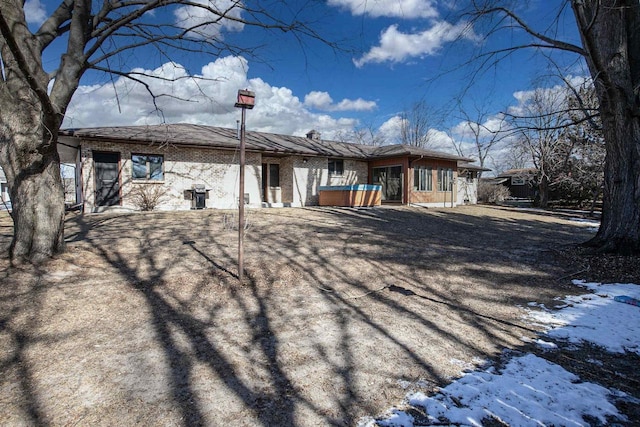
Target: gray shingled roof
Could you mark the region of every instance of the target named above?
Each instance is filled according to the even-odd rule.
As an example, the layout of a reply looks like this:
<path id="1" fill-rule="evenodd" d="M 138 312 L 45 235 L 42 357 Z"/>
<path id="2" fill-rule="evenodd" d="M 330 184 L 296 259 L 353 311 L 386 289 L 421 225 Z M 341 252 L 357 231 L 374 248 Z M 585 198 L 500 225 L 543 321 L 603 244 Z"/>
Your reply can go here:
<path id="1" fill-rule="evenodd" d="M 75 137 L 83 139 L 115 141 L 125 143 L 147 143 L 197 147 L 205 147 L 227 149 L 236 149 L 239 143 L 235 129 L 189 124 L 165 124 L 146 126 L 126 126 L 67 129 L 59 131 L 61 136 Z M 403 156 L 422 156 L 450 160 L 469 161 L 469 159 L 446 153 L 422 149 L 405 145 L 371 146 L 324 140 L 316 140 L 308 138 L 261 132 L 247 131 L 246 136 L 246 150 L 250 151 L 277 154 L 296 154 L 300 155 L 363 159 Z"/>
<path id="2" fill-rule="evenodd" d="M 440 159 L 462 161 L 469 161 L 473 160 L 456 155 L 432 150 L 423 149 L 418 147 L 399 144 L 394 144 L 390 145 L 387 145 L 375 147 L 373 151 L 369 157 L 378 158 L 405 156 L 413 156 L 417 157 L 421 156 Z"/>
<path id="3" fill-rule="evenodd" d="M 536 168 L 520 168 L 518 169 L 512 169 L 505 171 L 498 175 L 499 178 L 505 177 L 520 176 L 525 176 L 536 175 L 538 172 Z"/>
<path id="4" fill-rule="evenodd" d="M 473 164 L 465 162 L 458 162 L 458 165 L 457 165 L 459 169 L 465 169 L 479 171 L 491 171 L 491 169 L 485 168 L 478 165 Z"/>

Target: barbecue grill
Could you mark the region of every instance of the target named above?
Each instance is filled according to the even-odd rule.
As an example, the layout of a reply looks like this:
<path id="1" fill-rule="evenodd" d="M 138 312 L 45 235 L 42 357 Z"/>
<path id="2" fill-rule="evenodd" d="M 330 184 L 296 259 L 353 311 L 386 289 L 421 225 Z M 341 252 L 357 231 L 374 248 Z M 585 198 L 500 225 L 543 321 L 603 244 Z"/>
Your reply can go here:
<path id="1" fill-rule="evenodd" d="M 203 184 L 194 184 L 190 190 L 192 198 L 191 199 L 191 209 L 206 209 L 206 200 L 208 195 L 208 191 Z"/>

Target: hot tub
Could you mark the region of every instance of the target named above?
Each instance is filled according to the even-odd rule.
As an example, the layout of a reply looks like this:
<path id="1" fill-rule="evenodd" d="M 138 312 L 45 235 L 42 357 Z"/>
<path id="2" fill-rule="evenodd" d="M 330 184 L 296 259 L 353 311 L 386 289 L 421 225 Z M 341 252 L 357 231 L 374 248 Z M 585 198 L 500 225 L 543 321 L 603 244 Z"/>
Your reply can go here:
<path id="1" fill-rule="evenodd" d="M 334 186 L 319 186 L 319 206 L 341 206 L 350 207 L 379 206 L 381 203 L 381 185 L 361 184 L 356 185 Z"/>

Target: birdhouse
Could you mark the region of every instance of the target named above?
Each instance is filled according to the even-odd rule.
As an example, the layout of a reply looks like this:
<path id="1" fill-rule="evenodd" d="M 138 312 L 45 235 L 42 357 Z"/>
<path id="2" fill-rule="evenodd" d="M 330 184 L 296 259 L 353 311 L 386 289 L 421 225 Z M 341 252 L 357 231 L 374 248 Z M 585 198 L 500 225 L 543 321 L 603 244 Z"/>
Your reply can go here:
<path id="1" fill-rule="evenodd" d="M 255 104 L 255 94 L 253 91 L 245 90 L 238 90 L 237 98 L 237 102 L 234 106 L 238 108 L 243 108 L 252 109 Z"/>

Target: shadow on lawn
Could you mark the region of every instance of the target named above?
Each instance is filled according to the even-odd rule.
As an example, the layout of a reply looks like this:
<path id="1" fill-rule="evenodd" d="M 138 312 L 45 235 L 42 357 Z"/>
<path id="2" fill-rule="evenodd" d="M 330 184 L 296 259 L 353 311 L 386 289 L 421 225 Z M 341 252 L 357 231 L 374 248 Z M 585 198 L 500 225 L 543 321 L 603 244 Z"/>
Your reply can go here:
<path id="1" fill-rule="evenodd" d="M 404 209 L 349 210 L 312 208 L 308 219 L 292 210 L 260 213 L 265 217 L 275 215 L 280 219 L 266 228 L 254 223 L 246 253 L 254 262 L 248 266 L 245 286 L 236 285 L 235 249 L 216 228 L 217 213 L 207 212 L 189 217 L 205 225 L 172 225 L 158 233 L 156 221 L 136 221 L 136 216 L 76 217 L 78 232 L 67 240 L 87 243 L 145 300 L 156 339 L 166 358 L 168 388 L 186 426 L 211 424 L 211 408 L 194 381 L 203 367 L 252 414 L 251 421 L 264 426 L 306 425 L 298 411 L 311 412 L 326 425 L 351 425 L 365 413 L 376 413 L 382 408 L 372 405 L 368 395 L 381 391 L 355 385 L 367 366 L 362 331 L 367 331 L 398 359 L 414 364 L 433 384 L 444 384 L 448 380 L 427 356 L 406 339 L 405 331 L 387 322 L 392 317 L 403 319 L 402 326 L 424 332 L 432 342 L 445 342 L 461 351 L 486 357 L 493 355 L 487 343 L 497 348 L 509 345 L 509 338 L 533 331 L 526 326 L 470 306 L 479 302 L 512 307 L 518 298 L 526 298 L 526 288 L 550 280 L 550 265 L 540 263 L 549 247 L 577 243 L 585 236 L 576 233 L 576 228 L 524 219 L 516 221 L 468 215 L 457 211 L 445 212 Z M 296 343 L 282 332 L 282 322 L 296 304 L 304 308 L 302 294 L 323 302 L 328 325 L 338 336 L 335 346 L 323 341 L 314 329 L 299 330 L 299 338 L 310 339 L 312 356 L 300 363 L 317 364 L 327 371 L 334 389 L 327 392 L 331 408 L 319 403 L 292 377 L 294 362 L 283 347 Z M 17 313 L 9 311 L 0 317 L 2 330 L 14 335 L 14 359 L 2 362 L 0 373 L 18 365 L 26 413 L 33 424 L 47 424 L 47 415 L 41 412 L 38 395 L 29 384 L 29 364 L 21 359 L 29 329 L 37 327 L 27 322 L 23 331 L 9 331 L 4 323 Z M 165 261 L 169 250 L 178 264 L 183 259 L 209 266 L 205 273 L 193 271 L 198 283 L 187 300 L 180 295 L 169 273 L 174 264 Z M 135 254 L 119 249 L 116 241 L 102 239 L 112 227 L 123 227 L 138 238 L 141 246 Z M 482 295 L 457 282 L 445 282 L 454 276 L 461 276 L 469 285 L 485 288 L 509 286 L 513 289 Z M 222 304 L 237 306 L 239 323 L 231 328 L 220 315 Z M 253 366 L 264 378 L 254 379 L 240 371 L 234 352 L 241 355 L 246 366 Z M 281 284 L 282 269 L 292 273 L 306 287 L 293 283 Z M 493 273 L 483 278 L 482 272 L 497 266 L 508 266 L 510 274 Z M 218 297 L 206 293 L 214 280 L 225 286 Z M 455 328 L 464 324 L 477 335 L 469 336 Z M 284 286 L 291 286 L 290 302 L 283 302 Z M 32 303 L 37 311 L 38 285 L 33 287 Z M 233 349 L 222 343 L 236 342 Z M 158 214 L 157 218 L 171 218 L 166 214 Z"/>
<path id="2" fill-rule="evenodd" d="M 73 336 L 74 332 L 62 334 L 49 333 L 42 335 L 36 332 L 47 324 L 45 320 L 40 315 L 48 287 L 40 278 L 47 272 L 36 267 L 36 274 L 26 274 L 22 275 L 20 270 L 14 270 L 6 269 L 0 270 L 1 283 L 0 290 L 0 337 L 6 340 L 0 353 L 0 389 L 17 389 L 13 396 L 19 396 L 19 406 L 24 415 L 24 424 L 38 426 L 46 426 L 52 423 L 51 417 L 44 408 L 47 397 L 38 392 L 38 383 L 34 380 L 35 368 L 30 353 L 34 346 L 54 346 Z M 15 279 L 16 275 L 25 278 L 17 283 L 9 278 Z"/>
<path id="3" fill-rule="evenodd" d="M 261 302 L 256 293 L 253 279 L 249 277 L 249 285 L 260 304 L 260 310 L 257 316 L 250 316 L 246 310 L 245 321 L 252 328 L 254 339 L 268 361 L 275 392 L 271 394 L 256 391 L 236 374 L 236 366 L 211 338 L 210 329 L 215 328 L 215 321 L 202 321 L 191 314 L 189 307 L 175 304 L 176 299 L 166 292 L 164 276 L 169 265 L 160 265 L 155 262 L 155 251 L 146 251 L 142 254 L 152 273 L 152 277 L 142 278 L 127 255 L 114 250 L 108 250 L 102 245 L 96 243 L 95 248 L 101 251 L 102 257 L 110 262 L 144 297 L 151 312 L 153 325 L 159 342 L 169 363 L 169 387 L 173 395 L 173 399 L 182 413 L 181 418 L 185 426 L 209 425 L 211 421 L 206 418 L 204 409 L 200 404 L 200 398 L 192 383 L 196 363 L 203 363 L 223 382 L 225 387 L 243 401 L 247 410 L 251 410 L 261 425 L 293 425 L 292 414 L 294 407 L 289 396 L 295 394 L 292 385 L 280 368 L 277 358 L 277 340 L 269 325 L 267 307 Z M 199 249 L 189 235 L 172 234 L 171 238 L 191 248 L 201 256 L 222 275 L 237 279 L 237 275 L 209 257 L 206 253 Z M 259 410 L 264 401 L 280 401 L 277 412 Z M 188 349 L 178 343 L 178 337 L 185 337 L 188 342 Z M 79 220 L 82 230 L 93 226 Z M 84 239 L 91 241 L 85 234 Z"/>

